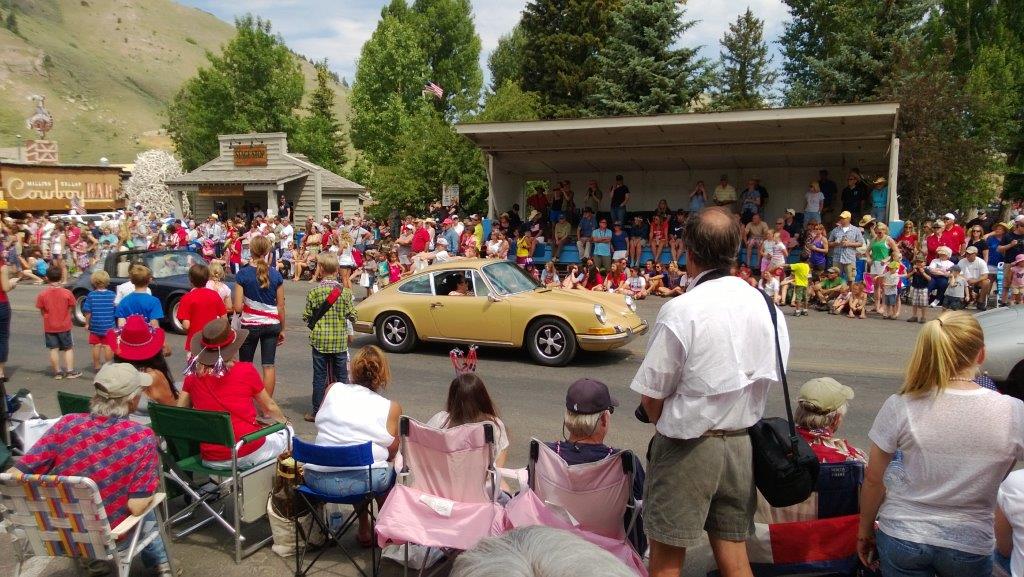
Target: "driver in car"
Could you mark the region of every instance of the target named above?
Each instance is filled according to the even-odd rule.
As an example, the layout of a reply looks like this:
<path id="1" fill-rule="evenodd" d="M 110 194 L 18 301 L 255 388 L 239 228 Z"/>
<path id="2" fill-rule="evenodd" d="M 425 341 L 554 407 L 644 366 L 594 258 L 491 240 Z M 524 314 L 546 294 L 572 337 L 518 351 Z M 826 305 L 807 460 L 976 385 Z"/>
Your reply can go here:
<path id="1" fill-rule="evenodd" d="M 456 283 L 456 289 L 450 292 L 448 296 L 472 296 L 471 292 L 470 292 L 468 280 L 463 276 L 459 277 Z"/>

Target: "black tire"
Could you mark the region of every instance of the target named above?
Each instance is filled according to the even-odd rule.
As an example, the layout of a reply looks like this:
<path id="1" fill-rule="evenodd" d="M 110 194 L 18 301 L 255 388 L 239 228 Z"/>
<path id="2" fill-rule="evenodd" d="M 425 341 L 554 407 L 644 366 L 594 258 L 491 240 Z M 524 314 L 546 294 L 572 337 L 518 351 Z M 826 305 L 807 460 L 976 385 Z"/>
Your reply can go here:
<path id="1" fill-rule="evenodd" d="M 177 317 L 178 310 L 181 298 L 180 296 L 173 297 L 168 307 L 168 313 L 165 319 L 169 331 L 178 334 L 187 334 L 187 330 L 182 326 L 181 322 Z"/>
<path id="2" fill-rule="evenodd" d="M 1024 400 L 1024 360 L 1021 360 L 1010 373 L 1006 381 L 997 383 L 1000 392 L 1013 397 Z"/>
<path id="3" fill-rule="evenodd" d="M 77 326 L 84 327 L 85 325 L 85 316 L 82 310 L 83 303 L 88 294 L 88 292 L 83 291 L 75 294 L 75 307 L 72 316 L 73 323 Z"/>
<path id="4" fill-rule="evenodd" d="M 375 330 L 378 342 L 382 349 L 395 353 L 407 353 L 413 350 L 417 342 L 417 335 L 414 327 L 408 317 L 400 313 L 388 312 L 380 315 L 377 320 Z"/>
<path id="5" fill-rule="evenodd" d="M 546 317 L 537 320 L 532 323 L 526 333 L 526 348 L 536 363 L 545 366 L 557 367 L 564 366 L 571 362 L 577 353 L 577 344 L 574 332 L 570 326 L 559 318 Z"/>

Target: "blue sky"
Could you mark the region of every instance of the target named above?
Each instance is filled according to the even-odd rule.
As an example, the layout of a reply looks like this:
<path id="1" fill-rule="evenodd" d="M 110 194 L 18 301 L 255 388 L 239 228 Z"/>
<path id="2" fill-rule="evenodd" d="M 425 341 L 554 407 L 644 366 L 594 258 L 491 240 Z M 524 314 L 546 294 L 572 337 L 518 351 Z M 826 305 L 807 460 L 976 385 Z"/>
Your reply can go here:
<path id="1" fill-rule="evenodd" d="M 219 0 L 178 0 L 184 4 L 199 7 L 229 22 L 237 15 L 251 12 L 270 19 L 276 31 L 281 34 L 292 49 L 313 59 L 328 58 L 332 68 L 340 75 L 352 80 L 361 47 L 374 30 L 382 8 L 389 0 L 236 0 L 230 3 Z M 770 41 L 777 40 L 788 13 L 781 0 L 688 0 L 686 18 L 699 21 L 686 35 L 682 43 L 688 46 L 702 46 L 702 55 L 713 59 L 718 57 L 720 39 L 728 24 L 749 6 L 757 16 L 765 20 L 765 36 Z M 481 38 L 483 49 L 481 61 L 486 74 L 486 57 L 495 47 L 500 36 L 508 32 L 516 23 L 526 0 L 472 0 L 477 31 Z M 775 64 L 779 64 L 778 48 L 774 46 Z"/>

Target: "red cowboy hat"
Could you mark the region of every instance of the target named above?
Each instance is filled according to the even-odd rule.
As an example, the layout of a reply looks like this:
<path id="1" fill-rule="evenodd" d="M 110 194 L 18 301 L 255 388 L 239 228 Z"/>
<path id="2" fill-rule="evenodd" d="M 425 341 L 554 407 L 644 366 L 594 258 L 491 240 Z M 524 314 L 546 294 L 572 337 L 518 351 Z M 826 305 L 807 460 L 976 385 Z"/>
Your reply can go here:
<path id="1" fill-rule="evenodd" d="M 125 325 L 118 329 L 109 329 L 105 337 L 105 343 L 113 350 L 114 354 L 126 360 L 135 361 L 147 360 L 162 353 L 165 337 L 165 333 L 163 329 L 149 325 L 141 315 L 132 315 L 126 318 Z"/>

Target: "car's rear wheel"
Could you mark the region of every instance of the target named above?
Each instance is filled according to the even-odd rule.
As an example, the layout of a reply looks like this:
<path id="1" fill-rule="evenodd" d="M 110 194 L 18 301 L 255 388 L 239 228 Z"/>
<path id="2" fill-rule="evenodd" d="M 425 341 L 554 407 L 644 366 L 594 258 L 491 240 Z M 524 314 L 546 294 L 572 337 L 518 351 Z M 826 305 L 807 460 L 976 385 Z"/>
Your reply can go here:
<path id="1" fill-rule="evenodd" d="M 529 327 L 526 337 L 526 345 L 529 352 L 534 361 L 541 365 L 557 367 L 567 365 L 575 356 L 577 349 L 577 344 L 574 332 L 569 325 L 560 319 L 548 317 L 537 320 Z"/>
<path id="2" fill-rule="evenodd" d="M 89 292 L 82 292 L 75 294 L 75 306 L 72 320 L 76 326 L 85 326 L 86 323 L 85 314 L 82 309 L 83 304 Z"/>
<path id="3" fill-rule="evenodd" d="M 401 353 L 408 353 L 415 347 L 417 340 L 416 331 L 408 317 L 400 313 L 389 312 L 379 316 L 375 328 L 378 341 L 381 347 L 388 352 Z"/>
<path id="4" fill-rule="evenodd" d="M 167 319 L 167 325 L 171 331 L 177 334 L 186 334 L 187 330 L 182 326 L 181 322 L 178 318 L 178 314 L 181 298 L 179 297 L 174 297 L 168 309 L 169 313 L 169 317 Z"/>

